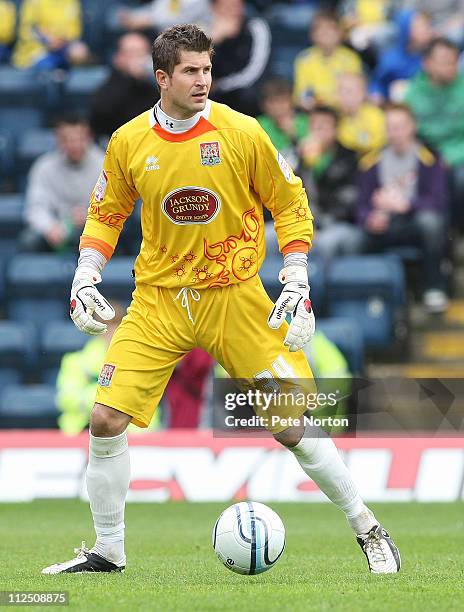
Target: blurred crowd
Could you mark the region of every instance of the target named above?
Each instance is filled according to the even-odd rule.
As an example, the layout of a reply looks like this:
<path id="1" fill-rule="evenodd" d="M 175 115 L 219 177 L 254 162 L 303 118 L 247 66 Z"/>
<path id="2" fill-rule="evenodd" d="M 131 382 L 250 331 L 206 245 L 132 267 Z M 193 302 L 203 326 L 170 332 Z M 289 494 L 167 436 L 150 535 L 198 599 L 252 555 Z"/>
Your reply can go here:
<path id="1" fill-rule="evenodd" d="M 286 2 L 229 0 L 156 0 L 121 4 L 108 0 L 0 0 L 0 61 L 49 84 L 63 84 L 74 71 L 86 66 L 109 65 L 109 72 L 84 104 L 72 105 L 58 87 L 47 88 L 45 122 L 55 130 L 57 147 L 36 158 L 25 181 L 25 228 L 20 237 L 20 250 L 31 252 L 75 252 L 86 214 L 88 197 L 99 175 L 105 143 L 117 127 L 157 102 L 151 66 L 151 42 L 158 31 L 175 23 L 196 22 L 212 36 L 216 48 L 211 98 L 255 117 L 306 185 L 315 219 L 315 244 L 312 255 L 326 266 L 341 255 L 413 250 L 422 268 L 422 300 L 425 311 L 438 314 L 447 310 L 450 282 L 448 271 L 453 262 L 453 240 L 462 233 L 464 222 L 464 83 L 461 54 L 464 44 L 464 0 L 290 0 Z M 119 253 L 135 255 L 139 247 L 132 234 L 122 240 Z M 270 218 L 265 235 L 270 255 L 278 250 Z"/>

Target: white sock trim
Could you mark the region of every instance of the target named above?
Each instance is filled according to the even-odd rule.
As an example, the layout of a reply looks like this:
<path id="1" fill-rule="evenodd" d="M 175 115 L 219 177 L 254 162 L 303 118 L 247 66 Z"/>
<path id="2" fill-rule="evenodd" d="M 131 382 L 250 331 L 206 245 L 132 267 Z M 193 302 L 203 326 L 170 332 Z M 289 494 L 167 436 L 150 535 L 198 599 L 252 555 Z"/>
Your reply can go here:
<path id="1" fill-rule="evenodd" d="M 96 457 L 103 458 L 108 458 L 117 456 L 128 450 L 127 430 L 122 433 L 113 437 L 98 437 L 90 433 L 89 446 L 89 452 Z"/>

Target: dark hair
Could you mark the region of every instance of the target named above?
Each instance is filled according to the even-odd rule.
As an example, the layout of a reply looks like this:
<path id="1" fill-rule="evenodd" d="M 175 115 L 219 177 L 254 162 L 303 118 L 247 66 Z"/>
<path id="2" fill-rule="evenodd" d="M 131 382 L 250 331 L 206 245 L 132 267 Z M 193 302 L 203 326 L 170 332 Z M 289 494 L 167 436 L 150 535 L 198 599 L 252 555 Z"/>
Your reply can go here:
<path id="1" fill-rule="evenodd" d="M 340 22 L 335 12 L 328 10 L 321 10 L 316 13 L 312 19 L 310 29 L 312 29 L 321 24 L 319 23 L 324 21 L 333 23 L 340 27 Z"/>
<path id="2" fill-rule="evenodd" d="M 403 103 L 388 102 L 384 108 L 384 113 L 397 111 L 402 112 L 409 115 L 412 120 L 415 121 L 415 116 L 411 108 L 407 104 Z"/>
<path id="3" fill-rule="evenodd" d="M 338 114 L 336 110 L 332 107 L 327 105 L 315 105 L 309 112 L 310 117 L 316 114 L 321 114 L 329 116 L 333 119 L 335 123 L 338 123 Z"/>
<path id="4" fill-rule="evenodd" d="M 424 53 L 424 57 L 427 58 L 434 52 L 435 48 L 442 46 L 447 48 L 455 52 L 458 57 L 460 53 L 459 47 L 455 43 L 448 39 L 443 37 L 436 38 L 429 44 Z"/>
<path id="5" fill-rule="evenodd" d="M 87 114 L 83 112 L 77 111 L 69 110 L 58 114 L 53 117 L 52 125 L 55 129 L 60 127 L 64 125 L 70 125 L 74 126 L 79 125 L 89 126 L 89 122 Z"/>
<path id="6" fill-rule="evenodd" d="M 195 25 L 191 24 L 184 24 L 170 27 L 157 36 L 153 44 L 152 49 L 153 70 L 156 74 L 156 70 L 161 69 L 171 77 L 175 67 L 180 61 L 180 51 L 208 52 L 211 58 L 214 53 L 212 41 L 202 30 Z"/>
<path id="7" fill-rule="evenodd" d="M 261 89 L 261 95 L 263 99 L 267 99 L 279 96 L 287 95 L 292 96 L 292 87 L 289 81 L 284 78 L 280 77 L 273 77 L 263 82 Z"/>

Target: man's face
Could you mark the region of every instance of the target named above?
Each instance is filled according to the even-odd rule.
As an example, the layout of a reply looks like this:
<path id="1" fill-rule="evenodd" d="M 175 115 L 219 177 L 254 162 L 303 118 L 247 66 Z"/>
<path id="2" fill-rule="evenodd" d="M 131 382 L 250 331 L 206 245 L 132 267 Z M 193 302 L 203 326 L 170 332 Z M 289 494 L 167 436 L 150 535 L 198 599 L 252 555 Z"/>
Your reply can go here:
<path id="1" fill-rule="evenodd" d="M 386 122 L 387 138 L 390 145 L 394 148 L 400 150 L 405 150 L 414 142 L 416 130 L 415 123 L 409 113 L 402 110 L 389 110 L 386 114 Z"/>
<path id="2" fill-rule="evenodd" d="M 268 97 L 263 100 L 263 109 L 266 115 L 277 121 L 282 118 L 293 115 L 293 107 L 291 94 L 281 93 L 283 94 L 273 95 Z"/>
<path id="3" fill-rule="evenodd" d="M 211 72 L 211 60 L 208 52 L 180 51 L 180 61 L 175 67 L 171 77 L 161 70 L 156 70 L 156 77 L 161 90 L 161 97 L 167 102 L 167 107 L 176 112 L 176 118 L 188 118 L 201 111 L 205 108 L 206 103 L 211 86 L 212 77 Z"/>
<path id="4" fill-rule="evenodd" d="M 336 142 L 337 130 L 337 124 L 335 120 L 331 115 L 324 113 L 318 113 L 316 112 L 311 115 L 310 124 L 310 131 L 311 135 L 325 146 L 328 147 L 332 145 Z"/>
<path id="5" fill-rule="evenodd" d="M 142 78 L 146 76 L 150 66 L 150 46 L 148 41 L 142 35 L 135 33 L 125 35 L 120 39 L 117 51 L 114 58 L 114 64 L 116 68 L 137 78 Z"/>
<path id="6" fill-rule="evenodd" d="M 347 74 L 340 77 L 338 83 L 338 87 L 339 101 L 342 111 L 347 113 L 356 112 L 360 107 L 364 101 L 365 97 L 365 85 L 361 76 L 357 75 L 351 75 Z"/>
<path id="7" fill-rule="evenodd" d="M 80 163 L 85 155 L 91 141 L 90 132 L 88 126 L 84 124 L 70 125 L 72 124 L 62 124 L 56 129 L 57 144 L 59 149 L 71 163 Z"/>
<path id="8" fill-rule="evenodd" d="M 425 71 L 434 82 L 442 85 L 446 85 L 454 81 L 458 73 L 458 55 L 456 51 L 445 46 L 439 45 L 433 49 L 431 54 L 425 59 L 424 64 Z"/>
<path id="9" fill-rule="evenodd" d="M 341 32 L 336 22 L 328 19 L 318 19 L 311 30 L 312 42 L 326 52 L 330 53 L 341 43 Z"/>

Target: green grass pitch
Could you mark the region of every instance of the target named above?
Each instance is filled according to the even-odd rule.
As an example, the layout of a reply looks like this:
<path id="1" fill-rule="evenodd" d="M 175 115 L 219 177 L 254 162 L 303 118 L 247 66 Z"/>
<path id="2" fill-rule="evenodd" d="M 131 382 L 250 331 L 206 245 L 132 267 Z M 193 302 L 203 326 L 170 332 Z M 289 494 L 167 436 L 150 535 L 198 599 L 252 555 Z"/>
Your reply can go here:
<path id="1" fill-rule="evenodd" d="M 281 515 L 287 531 L 287 548 L 277 565 L 265 574 L 250 577 L 233 574 L 218 562 L 211 545 L 211 530 L 218 515 L 228 504 L 200 504 L 178 503 L 129 505 L 126 514 L 126 527 L 128 566 L 124 574 L 41 576 L 39 571 L 46 565 L 71 558 L 75 547 L 85 538 L 89 545 L 93 545 L 93 533 L 88 507 L 84 502 L 55 500 L 21 504 L 0 504 L 0 590 L 30 591 L 69 590 L 70 607 L 83 610 L 225 611 L 322 610 L 354 612 L 368 610 L 384 611 L 464 610 L 464 504 L 372 504 L 381 522 L 390 530 L 402 553 L 403 567 L 399 575 L 373 576 L 368 573 L 366 561 L 341 513 L 329 504 L 268 504 Z"/>

